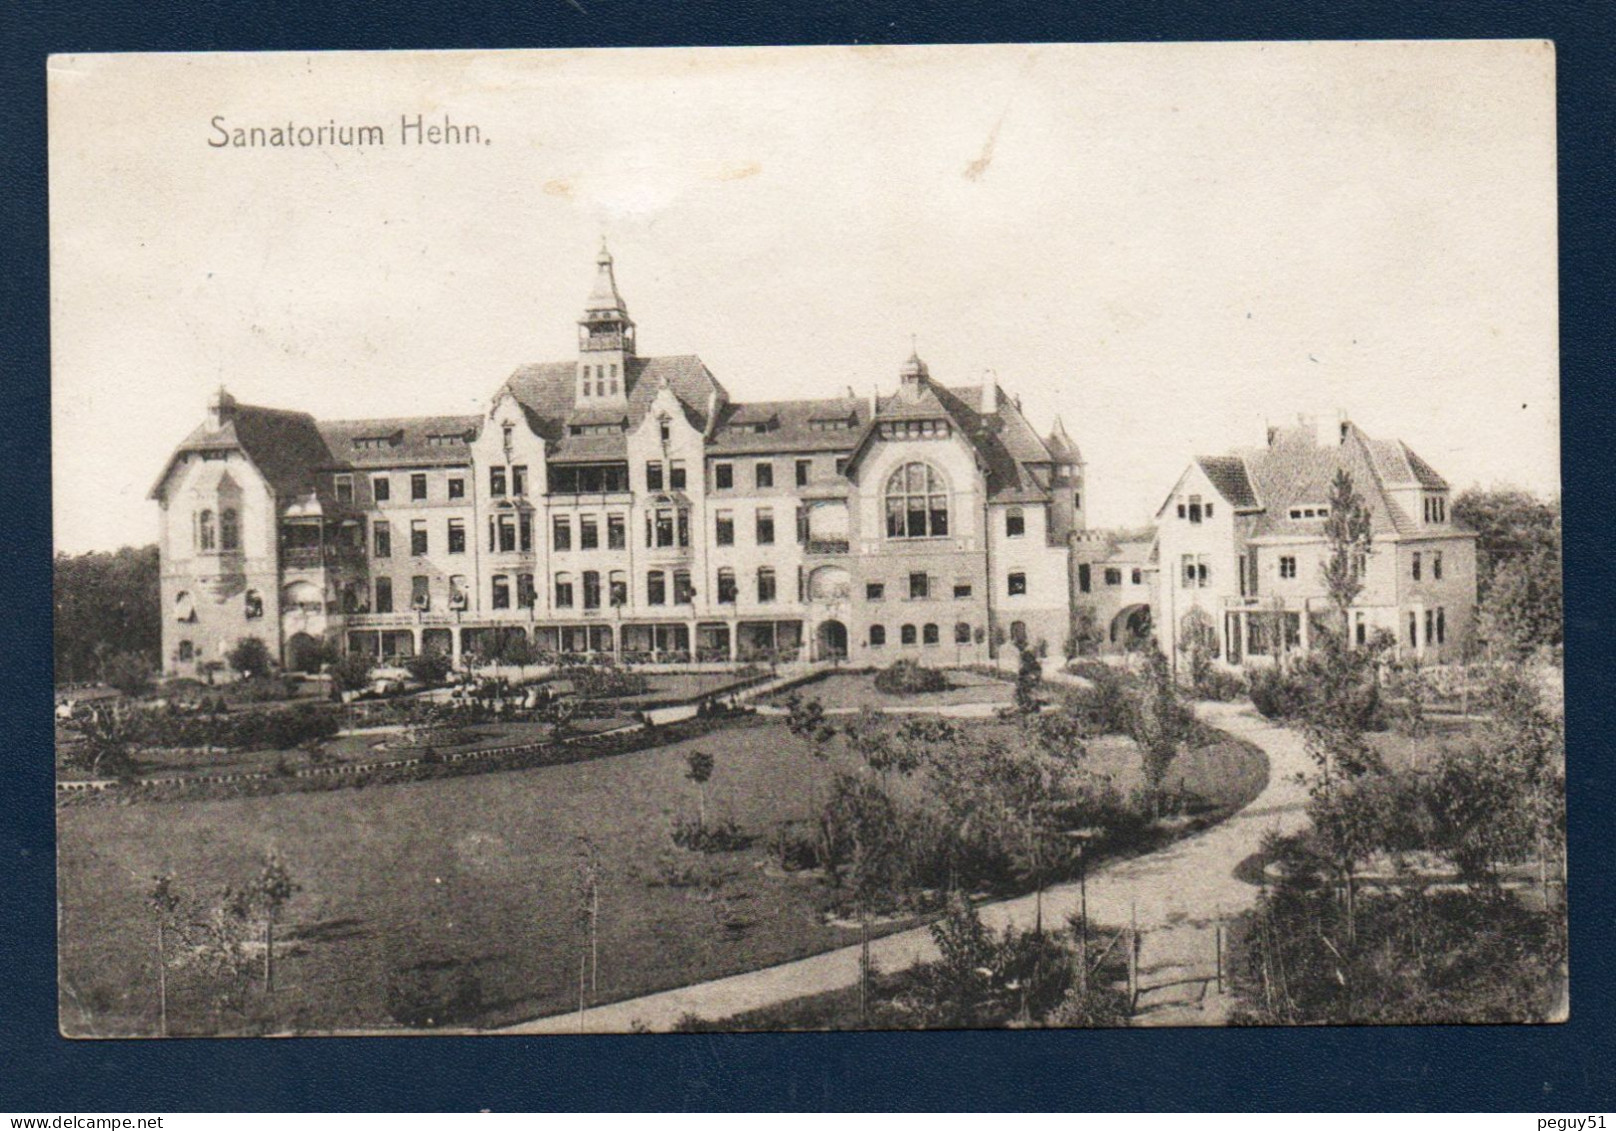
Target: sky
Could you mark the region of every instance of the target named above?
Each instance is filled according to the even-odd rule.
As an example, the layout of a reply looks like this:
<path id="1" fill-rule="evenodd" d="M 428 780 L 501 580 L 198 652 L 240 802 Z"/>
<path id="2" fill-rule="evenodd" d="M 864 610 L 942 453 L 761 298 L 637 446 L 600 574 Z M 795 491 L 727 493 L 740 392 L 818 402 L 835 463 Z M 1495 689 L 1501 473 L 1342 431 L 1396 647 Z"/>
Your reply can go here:
<path id="1" fill-rule="evenodd" d="M 1453 483 L 1560 489 L 1553 48 L 1541 42 L 1051 45 L 240 55 L 53 56 L 49 69 L 55 548 L 72 553 L 155 540 L 154 481 L 221 383 L 239 400 L 342 418 L 477 412 L 518 364 L 575 357 L 576 325 L 604 237 L 645 355 L 697 353 L 738 401 L 890 391 L 913 341 L 938 381 L 973 385 L 991 372 L 1043 433 L 1058 413 L 1086 459 L 1091 525 L 1143 524 L 1192 456 L 1257 443 L 1266 424 L 1343 411 L 1372 435 L 1403 438 Z M 378 124 L 382 146 L 215 147 L 222 127 Z M 400 122 L 477 125 L 482 145 L 400 145 Z"/>

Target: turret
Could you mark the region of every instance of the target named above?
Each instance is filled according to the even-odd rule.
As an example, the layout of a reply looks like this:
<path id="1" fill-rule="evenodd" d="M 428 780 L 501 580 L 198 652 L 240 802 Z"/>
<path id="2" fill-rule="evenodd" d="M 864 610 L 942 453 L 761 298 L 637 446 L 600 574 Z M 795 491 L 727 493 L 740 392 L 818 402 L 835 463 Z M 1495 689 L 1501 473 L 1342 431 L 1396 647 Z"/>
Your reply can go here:
<path id="1" fill-rule="evenodd" d="M 597 258 L 597 275 L 579 322 L 579 361 L 576 402 L 578 408 L 626 409 L 629 376 L 628 363 L 635 355 L 635 326 L 617 289 L 613 268 L 613 259 L 604 243 Z"/>

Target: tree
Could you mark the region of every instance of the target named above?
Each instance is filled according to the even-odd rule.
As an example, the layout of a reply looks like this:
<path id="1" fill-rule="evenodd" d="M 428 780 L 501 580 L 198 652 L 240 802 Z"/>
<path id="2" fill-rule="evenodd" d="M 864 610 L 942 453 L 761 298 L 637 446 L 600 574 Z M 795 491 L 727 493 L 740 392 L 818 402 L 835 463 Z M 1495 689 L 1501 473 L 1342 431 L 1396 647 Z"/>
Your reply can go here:
<path id="1" fill-rule="evenodd" d="M 154 674 L 153 665 L 145 653 L 127 651 L 114 654 L 104 662 L 103 677 L 108 684 L 132 698 L 143 696 L 151 690 Z"/>
<path id="2" fill-rule="evenodd" d="M 1523 655 L 1540 646 L 1559 644 L 1563 638 L 1563 592 L 1559 552 L 1536 548 L 1522 555 L 1504 559 L 1493 568 L 1488 586 L 1478 608 L 1477 620 L 1478 636 L 1495 653 L 1508 658 Z"/>
<path id="3" fill-rule="evenodd" d="M 527 666 L 536 662 L 536 653 L 525 631 L 517 630 L 509 635 L 504 642 L 502 650 L 502 658 L 505 663 L 519 667 L 519 674 L 524 674 Z"/>
<path id="4" fill-rule="evenodd" d="M 262 867 L 250 891 L 253 899 L 261 909 L 264 920 L 265 946 L 263 973 L 263 984 L 266 994 L 273 991 L 274 928 L 283 907 L 300 888 L 292 879 L 279 853 L 271 847 L 265 854 Z"/>
<path id="5" fill-rule="evenodd" d="M 706 784 L 711 779 L 714 769 L 714 760 L 711 755 L 701 751 L 693 750 L 686 753 L 686 770 L 685 777 L 696 785 L 698 793 L 698 827 L 705 829 L 705 814 Z"/>
<path id="6" fill-rule="evenodd" d="M 1497 571 L 1509 562 L 1530 559 L 1541 555 L 1553 560 L 1557 582 L 1561 543 L 1561 510 L 1559 497 L 1544 501 L 1518 488 L 1503 487 L 1487 490 L 1472 488 L 1460 494 L 1453 504 L 1452 516 L 1455 523 L 1476 533 L 1478 599 L 1485 601 Z"/>
<path id="7" fill-rule="evenodd" d="M 575 864 L 575 909 L 581 937 L 579 964 L 579 1024 L 581 1032 L 586 1001 L 585 989 L 587 969 L 590 994 L 598 992 L 598 933 L 601 860 L 598 846 L 588 836 L 579 836 Z"/>
<path id="8" fill-rule="evenodd" d="M 61 746 L 64 762 L 94 775 L 110 774 L 116 776 L 125 776 L 134 773 L 135 763 L 133 755 L 142 740 L 144 731 L 139 717 L 134 711 L 95 707 L 78 725 L 82 741 Z"/>
<path id="9" fill-rule="evenodd" d="M 231 668 L 246 678 L 262 677 L 269 674 L 274 661 L 265 642 L 257 636 L 248 636 L 240 639 L 228 654 L 227 659 Z"/>
<path id="10" fill-rule="evenodd" d="M 331 675 L 337 690 L 345 692 L 356 692 L 364 689 L 369 685 L 375 662 L 371 656 L 364 652 L 352 651 L 339 658 L 331 667 Z"/>
<path id="11" fill-rule="evenodd" d="M 1320 570 L 1328 598 L 1338 611 L 1343 641 L 1350 638 L 1350 607 L 1364 588 L 1365 560 L 1372 547 L 1372 514 L 1355 486 L 1351 474 L 1343 468 L 1337 470 L 1331 485 L 1328 516 L 1323 525 L 1329 553 Z"/>
<path id="12" fill-rule="evenodd" d="M 180 904 L 179 898 L 173 887 L 173 878 L 171 874 L 162 874 L 153 877 L 153 883 L 147 894 L 147 905 L 153 915 L 156 933 L 156 955 L 158 971 L 159 1011 L 159 1037 L 168 1036 L 167 1013 L 167 972 L 166 935 L 169 924 Z"/>
<path id="13" fill-rule="evenodd" d="M 1193 716 L 1181 701 L 1166 657 L 1159 648 L 1153 648 L 1147 657 L 1147 687 L 1137 708 L 1131 714 L 1131 735 L 1140 749 L 1142 773 L 1155 817 L 1160 817 L 1160 802 L 1169 768 L 1189 735 Z"/>
<path id="14" fill-rule="evenodd" d="M 55 678 L 58 683 L 83 682 L 105 678 L 102 663 L 117 650 L 138 653 L 155 669 L 161 662 L 161 600 L 158 547 L 154 544 L 137 548 L 125 547 L 113 553 L 57 554 L 53 561 L 53 631 Z"/>
<path id="15" fill-rule="evenodd" d="M 1042 680 L 1042 671 L 1039 657 L 1034 650 L 1023 647 L 1020 653 L 1019 665 L 1014 694 L 1014 701 L 1017 711 L 1024 715 L 1037 713 L 1042 705 L 1038 693 Z"/>

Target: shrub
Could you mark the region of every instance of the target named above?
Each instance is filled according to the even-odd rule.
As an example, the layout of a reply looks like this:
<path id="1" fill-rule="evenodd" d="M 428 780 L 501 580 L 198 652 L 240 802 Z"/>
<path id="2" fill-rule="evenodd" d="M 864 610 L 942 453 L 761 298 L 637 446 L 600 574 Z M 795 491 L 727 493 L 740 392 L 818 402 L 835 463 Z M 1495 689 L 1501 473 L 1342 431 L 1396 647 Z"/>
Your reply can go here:
<path id="1" fill-rule="evenodd" d="M 873 681 L 876 689 L 886 694 L 901 695 L 913 695 L 943 691 L 950 686 L 942 671 L 927 667 L 911 660 L 900 660 L 877 672 Z"/>
<path id="2" fill-rule="evenodd" d="M 121 652 L 107 659 L 104 669 L 104 678 L 109 685 L 131 697 L 141 697 L 151 690 L 153 678 L 153 664 L 144 654 L 136 652 Z"/>
<path id="3" fill-rule="evenodd" d="M 370 681 L 370 675 L 374 667 L 374 660 L 369 656 L 360 652 L 350 652 L 337 660 L 331 667 L 331 673 L 334 684 L 340 691 L 359 691 L 366 687 Z"/>
<path id="4" fill-rule="evenodd" d="M 243 676 L 249 678 L 265 676 L 269 674 L 274 659 L 262 638 L 254 636 L 242 637 L 231 650 L 227 658 L 231 668 Z"/>
<path id="5" fill-rule="evenodd" d="M 782 871 L 789 872 L 810 870 L 819 866 L 818 837 L 801 822 L 787 822 L 776 827 L 769 839 L 768 849 Z"/>
<path id="6" fill-rule="evenodd" d="M 568 668 L 563 677 L 571 680 L 579 695 L 585 698 L 621 698 L 645 694 L 650 686 L 646 675 L 627 671 L 612 665 L 590 665 Z"/>
<path id="7" fill-rule="evenodd" d="M 1066 697 L 1066 710 L 1077 719 L 1087 733 L 1093 735 L 1117 734 L 1126 735 L 1132 733 L 1134 708 L 1123 677 L 1106 664 L 1088 665 L 1082 675 L 1092 683 L 1093 687 L 1073 689 Z"/>
<path id="8" fill-rule="evenodd" d="M 1233 701 L 1247 695 L 1246 683 L 1239 676 L 1219 668 L 1209 665 L 1197 672 L 1192 689 L 1195 696 L 1200 699 L 1223 702 Z"/>
<path id="9" fill-rule="evenodd" d="M 675 845 L 688 851 L 707 853 L 718 853 L 744 850 L 751 844 L 752 838 L 743 833 L 738 825 L 732 820 L 709 823 L 677 817 L 673 822 L 670 835 Z"/>
<path id="10" fill-rule="evenodd" d="M 390 972 L 385 993 L 388 1014 L 401 1025 L 429 1028 L 467 1022 L 476 1017 L 483 1007 L 483 993 L 481 981 L 475 971 L 453 960 L 433 960 Z"/>
<path id="11" fill-rule="evenodd" d="M 403 664 L 413 679 L 429 686 L 441 684 L 446 680 L 453 669 L 453 662 L 451 656 L 435 648 L 431 648 L 407 659 Z"/>
<path id="12" fill-rule="evenodd" d="M 1313 701 L 1314 691 L 1310 681 L 1304 677 L 1301 667 L 1276 667 L 1255 668 L 1250 675 L 1249 692 L 1254 707 L 1266 718 L 1276 720 L 1288 720 L 1298 718 L 1304 714 Z"/>

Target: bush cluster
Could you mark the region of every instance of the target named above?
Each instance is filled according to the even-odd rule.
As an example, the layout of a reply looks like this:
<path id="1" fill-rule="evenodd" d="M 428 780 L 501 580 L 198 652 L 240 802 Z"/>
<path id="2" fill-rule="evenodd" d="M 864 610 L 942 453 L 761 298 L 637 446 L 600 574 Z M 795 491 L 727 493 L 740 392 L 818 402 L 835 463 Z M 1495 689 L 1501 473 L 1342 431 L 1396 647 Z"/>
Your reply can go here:
<path id="1" fill-rule="evenodd" d="M 238 750 L 291 749 L 307 743 L 334 737 L 339 729 L 338 713 L 326 704 L 306 703 L 283 708 L 189 715 L 173 709 L 140 712 L 135 718 L 136 745 L 150 747 L 204 748 L 209 747 Z"/>
<path id="2" fill-rule="evenodd" d="M 716 822 L 711 821 L 704 823 L 697 819 L 685 818 L 674 818 L 669 835 L 676 846 L 689 851 L 705 853 L 717 853 L 743 850 L 753 842 L 732 819 Z"/>
<path id="3" fill-rule="evenodd" d="M 944 673 L 937 669 L 927 667 L 915 661 L 906 659 L 898 661 L 876 673 L 873 682 L 877 690 L 887 694 L 908 696 L 946 690 L 950 685 Z"/>

